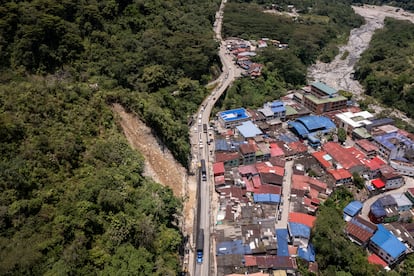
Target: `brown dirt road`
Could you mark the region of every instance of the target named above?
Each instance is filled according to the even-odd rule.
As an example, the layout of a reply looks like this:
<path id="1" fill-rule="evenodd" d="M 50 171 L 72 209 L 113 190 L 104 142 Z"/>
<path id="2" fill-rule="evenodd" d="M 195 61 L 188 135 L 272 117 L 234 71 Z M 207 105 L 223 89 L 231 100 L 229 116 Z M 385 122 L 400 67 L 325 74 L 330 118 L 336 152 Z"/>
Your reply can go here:
<path id="1" fill-rule="evenodd" d="M 151 131 L 151 129 L 135 115 L 127 112 L 120 104 L 114 104 L 112 108 L 114 112 L 118 115 L 118 120 L 128 141 L 132 147 L 140 152 L 145 157 L 145 162 L 144 175 L 165 186 L 170 187 L 173 191 L 175 196 L 184 198 L 183 220 L 184 226 L 184 234 L 192 232 L 194 217 L 193 207 L 195 203 L 196 188 L 194 176 L 188 176 L 185 168 L 176 161 L 169 150 L 158 141 Z"/>

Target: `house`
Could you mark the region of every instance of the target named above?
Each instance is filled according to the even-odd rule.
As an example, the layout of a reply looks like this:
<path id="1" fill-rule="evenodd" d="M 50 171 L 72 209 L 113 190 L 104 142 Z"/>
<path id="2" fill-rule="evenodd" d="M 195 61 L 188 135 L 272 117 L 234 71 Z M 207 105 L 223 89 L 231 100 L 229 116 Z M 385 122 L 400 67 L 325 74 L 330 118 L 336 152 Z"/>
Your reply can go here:
<path id="1" fill-rule="evenodd" d="M 397 172 L 391 167 L 387 165 L 380 167 L 380 171 L 381 177 L 380 175 L 381 180 L 385 183 L 385 189 L 388 190 L 399 188 L 405 184 L 404 178 Z"/>
<path id="2" fill-rule="evenodd" d="M 377 146 L 368 140 L 366 139 L 363 139 L 355 141 L 355 145 L 357 149 L 361 150 L 367 157 L 367 158 L 372 159 L 376 156 L 379 149 Z"/>
<path id="3" fill-rule="evenodd" d="M 397 194 L 390 194 L 394 199 L 396 203 L 398 211 L 401 212 L 410 210 L 413 206 L 413 205 L 409 198 L 403 193 L 399 193 Z"/>
<path id="4" fill-rule="evenodd" d="M 250 116 L 246 110 L 247 109 L 241 108 L 237 108 L 239 109 L 235 109 L 223 111 L 218 113 L 218 120 L 222 127 L 225 128 L 232 128 L 239 125 L 243 122 L 248 121 L 250 120 Z"/>
<path id="5" fill-rule="evenodd" d="M 347 170 L 351 173 L 357 172 L 359 173 L 365 170 L 365 166 L 360 160 L 365 157 L 363 153 L 358 151 L 357 149 L 352 147 L 348 148 L 343 147 L 337 143 L 333 142 L 329 142 L 323 145 L 323 149 L 328 155 L 332 157 L 332 158 L 336 164 L 336 168 L 343 168 Z"/>
<path id="6" fill-rule="evenodd" d="M 263 108 L 258 109 L 258 111 L 262 113 L 265 116 L 266 120 L 270 120 L 275 119 L 285 120 L 286 116 L 286 108 L 283 102 L 278 100 L 276 101 L 264 103 Z"/>
<path id="7" fill-rule="evenodd" d="M 414 163 L 405 159 L 401 160 L 402 159 L 398 160 L 394 159 L 395 160 L 390 160 L 389 165 L 393 168 L 398 172 L 403 175 L 414 177 Z"/>
<path id="8" fill-rule="evenodd" d="M 353 242 L 361 246 L 366 247 L 368 244 L 370 239 L 373 235 L 377 229 L 376 225 L 364 219 L 360 216 L 355 216 L 349 221 L 348 221 L 346 225 L 345 232 L 349 239 Z"/>
<path id="9" fill-rule="evenodd" d="M 249 143 L 245 143 L 240 145 L 239 149 L 242 160 L 242 164 L 247 165 L 256 163 L 256 148 L 254 144 Z"/>
<path id="10" fill-rule="evenodd" d="M 361 161 L 363 162 L 365 166 L 365 171 L 362 173 L 365 175 L 370 179 L 378 178 L 380 175 L 380 170 L 383 166 L 387 165 L 386 164 L 383 160 L 378 157 L 375 157 L 371 159 L 362 159 Z"/>
<path id="11" fill-rule="evenodd" d="M 382 159 L 389 161 L 395 159 L 400 160 L 398 159 L 403 159 L 407 151 L 414 150 L 414 142 L 401 132 L 399 131 L 395 131 L 393 132 L 387 133 L 380 135 L 374 137 L 374 142 L 379 149 L 378 153 Z"/>
<path id="12" fill-rule="evenodd" d="M 225 171 L 224 162 L 217 162 L 213 163 L 213 171 L 214 177 L 220 176 L 224 176 Z"/>
<path id="13" fill-rule="evenodd" d="M 407 250 L 406 246 L 381 224 L 378 224 L 378 229 L 375 233 L 370 239 L 369 248 L 371 250 L 387 263 L 390 267 L 398 263 L 404 259 Z"/>
<path id="14" fill-rule="evenodd" d="M 261 130 L 251 121 L 246 121 L 241 123 L 241 125 L 237 126 L 236 127 L 236 128 L 238 132 L 244 139 L 253 138 L 259 135 L 263 134 Z"/>
<path id="15" fill-rule="evenodd" d="M 301 223 L 289 222 L 288 225 L 288 231 L 291 243 L 296 246 L 307 248 L 310 239 L 311 229 L 310 227 Z"/>
<path id="16" fill-rule="evenodd" d="M 239 152 L 215 152 L 215 161 L 218 162 L 223 162 L 225 168 L 231 168 L 239 166 L 240 162 L 240 156 Z"/>
<path id="17" fill-rule="evenodd" d="M 288 221 L 291 222 L 300 223 L 305 225 L 311 228 L 313 227 L 317 217 L 306 214 L 297 212 L 290 212 L 289 214 Z"/>
<path id="18" fill-rule="evenodd" d="M 356 200 L 351 202 L 344 208 L 343 213 L 343 217 L 345 221 L 349 221 L 360 213 L 362 209 L 363 205 L 360 201 L 359 201 Z"/>
<path id="19" fill-rule="evenodd" d="M 280 256 L 289 256 L 288 247 L 289 237 L 288 230 L 286 229 L 276 229 L 277 248 L 277 255 Z"/>
<path id="20" fill-rule="evenodd" d="M 356 113 L 350 112 L 346 112 L 340 113 L 335 115 L 335 120 L 337 123 L 338 128 L 342 128 L 346 131 L 348 135 L 351 135 L 354 129 L 362 127 L 364 127 L 371 124 L 370 118 L 371 120 L 374 116 L 372 114 L 367 111 L 361 111 Z"/>

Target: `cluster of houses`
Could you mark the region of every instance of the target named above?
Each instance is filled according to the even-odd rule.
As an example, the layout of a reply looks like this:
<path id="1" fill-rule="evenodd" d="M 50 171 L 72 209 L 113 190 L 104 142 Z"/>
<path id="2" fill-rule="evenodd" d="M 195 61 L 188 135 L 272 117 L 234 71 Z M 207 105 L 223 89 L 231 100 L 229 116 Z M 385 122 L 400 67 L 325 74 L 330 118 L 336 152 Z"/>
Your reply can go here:
<path id="1" fill-rule="evenodd" d="M 386 195 L 377 199 L 370 207 L 369 217 L 370 221 L 360 216 L 363 205 L 360 201 L 352 201 L 344 209 L 344 217 L 346 224 L 344 231 L 350 240 L 362 247 L 369 249 L 370 254 L 368 260 L 370 263 L 379 265 L 388 270 L 395 265 L 402 261 L 408 253 L 412 253 L 414 248 L 414 239 L 412 235 L 412 229 L 407 227 L 411 224 L 402 222 L 412 220 L 413 215 L 411 209 L 413 208 L 414 200 L 413 194 L 414 188 L 409 188 L 406 193 L 399 193 Z"/>
<path id="2" fill-rule="evenodd" d="M 261 76 L 261 72 L 263 65 L 252 61 L 251 58 L 257 55 L 257 50 L 265 48 L 271 45 L 280 49 L 288 48 L 288 44 L 284 44 L 277 40 L 271 40 L 267 38 L 262 38 L 261 40 L 255 41 L 253 40 L 249 41 L 238 39 L 231 39 L 227 40 L 227 49 L 228 53 L 233 55 L 235 61 L 238 66 L 245 70 L 244 75 L 253 78 Z"/>
<path id="3" fill-rule="evenodd" d="M 376 119 L 368 112 L 359 110 L 332 88 L 323 83 L 317 82 L 299 91 L 294 91 L 287 96 L 272 102 L 265 103 L 262 108 L 255 110 L 241 108 L 219 112 L 214 125 L 215 143 L 213 174 L 215 189 L 219 196 L 219 208 L 215 218 L 217 223 L 215 235 L 217 271 L 221 276 L 233 273 L 281 273 L 279 275 L 294 275 L 297 270 L 296 258 L 300 258 L 308 263 L 310 272 L 318 270 L 313 247 L 309 241 L 319 205 L 339 186 L 352 184 L 354 173 L 364 177 L 368 197 L 404 186 L 404 175 L 413 176 L 411 153 L 414 144 L 412 135 L 395 127 L 391 119 Z M 350 237 L 364 230 L 367 238 L 360 242 L 372 251 L 369 261 L 390 267 L 401 261 L 411 248 L 384 226 L 376 223 L 403 221 L 411 222 L 412 217 L 410 196 L 404 194 L 400 197 L 392 195 L 394 205 L 381 205 L 386 213 L 376 217 L 370 215 L 371 222 L 358 216 L 360 210 L 350 214 L 346 230 Z M 337 128 L 343 128 L 349 136 L 346 147 L 337 141 Z M 383 244 L 402 250 L 398 254 L 384 249 Z M 412 237 L 409 230 L 403 230 L 407 240 Z M 282 213 L 287 213 L 287 220 L 282 218 Z M 388 209 L 396 212 L 388 214 Z"/>

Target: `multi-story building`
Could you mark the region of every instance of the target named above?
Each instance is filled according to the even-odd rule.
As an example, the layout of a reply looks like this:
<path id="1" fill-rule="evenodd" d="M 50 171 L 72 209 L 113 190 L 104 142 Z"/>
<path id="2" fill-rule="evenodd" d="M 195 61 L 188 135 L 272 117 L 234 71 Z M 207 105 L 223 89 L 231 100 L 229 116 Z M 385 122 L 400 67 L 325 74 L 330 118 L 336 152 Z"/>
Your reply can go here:
<path id="1" fill-rule="evenodd" d="M 346 98 L 338 94 L 338 91 L 330 87 L 323 83 L 319 82 L 311 83 L 311 88 L 309 94 L 304 95 L 303 100 L 303 105 L 307 108 L 312 112 L 319 115 L 323 113 L 342 109 L 346 108 L 347 102 Z"/>
<path id="2" fill-rule="evenodd" d="M 378 229 L 372 237 L 371 236 L 369 247 L 372 251 L 383 259 L 387 264 L 391 266 L 397 263 L 403 259 L 406 253 L 407 249 L 405 245 L 396 237 L 381 224 L 378 224 Z"/>

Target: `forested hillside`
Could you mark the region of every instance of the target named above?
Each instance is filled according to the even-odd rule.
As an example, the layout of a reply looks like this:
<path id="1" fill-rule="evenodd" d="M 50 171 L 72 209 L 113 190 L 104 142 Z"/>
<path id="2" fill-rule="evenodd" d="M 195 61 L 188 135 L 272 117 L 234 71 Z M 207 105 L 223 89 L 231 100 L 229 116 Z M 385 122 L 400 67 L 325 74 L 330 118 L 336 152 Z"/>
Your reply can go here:
<path id="1" fill-rule="evenodd" d="M 288 89 L 294 88 L 306 84 L 306 67 L 318 60 L 328 62 L 335 57 L 338 52 L 338 45 L 346 42 L 351 29 L 360 26 L 363 22 L 363 18 L 355 14 L 347 0 L 335 1 L 326 0 L 308 1 L 276 1 L 264 1 L 234 0 L 225 5 L 223 32 L 225 37 L 240 37 L 246 39 L 260 39 L 264 37 L 278 40 L 283 43 L 288 43 L 289 48 L 282 50 L 276 47 L 269 47 L 259 53 L 256 61 L 264 64 L 263 77 L 252 81 L 246 80 L 236 81 L 234 86 L 229 91 L 223 103 L 226 108 L 241 106 L 250 106 L 255 107 L 262 105 L 264 101 L 276 99 Z M 289 11 L 287 5 L 294 5 L 300 16 L 294 17 L 279 14 L 274 12 Z M 270 9 L 274 13 L 269 13 Z"/>
<path id="2" fill-rule="evenodd" d="M 118 102 L 137 114 L 149 124 L 185 166 L 189 152 L 187 119 L 196 109 L 206 93 L 203 85 L 216 70 L 216 44 L 212 39 L 212 23 L 219 0 L 180 1 L 107 0 L 101 1 L 86 0 L 64 1 L 36 0 L 32 1 L 2 1 L 0 8 L 0 245 L 0 275 L 176 275 L 179 270 L 179 250 L 182 240 L 177 221 L 181 211 L 181 199 L 174 197 L 172 191 L 142 176 L 144 158 L 128 146 L 110 108 L 111 103 Z"/>
<path id="3" fill-rule="evenodd" d="M 384 104 L 388 106 L 397 108 L 408 114 L 412 118 L 414 118 L 414 67 L 413 63 L 414 59 L 414 24 L 407 21 L 401 21 L 394 19 L 386 18 L 384 28 L 376 32 L 373 37 L 369 47 L 363 54 L 358 63 L 355 75 L 365 88 L 367 94 L 374 97 Z"/>

